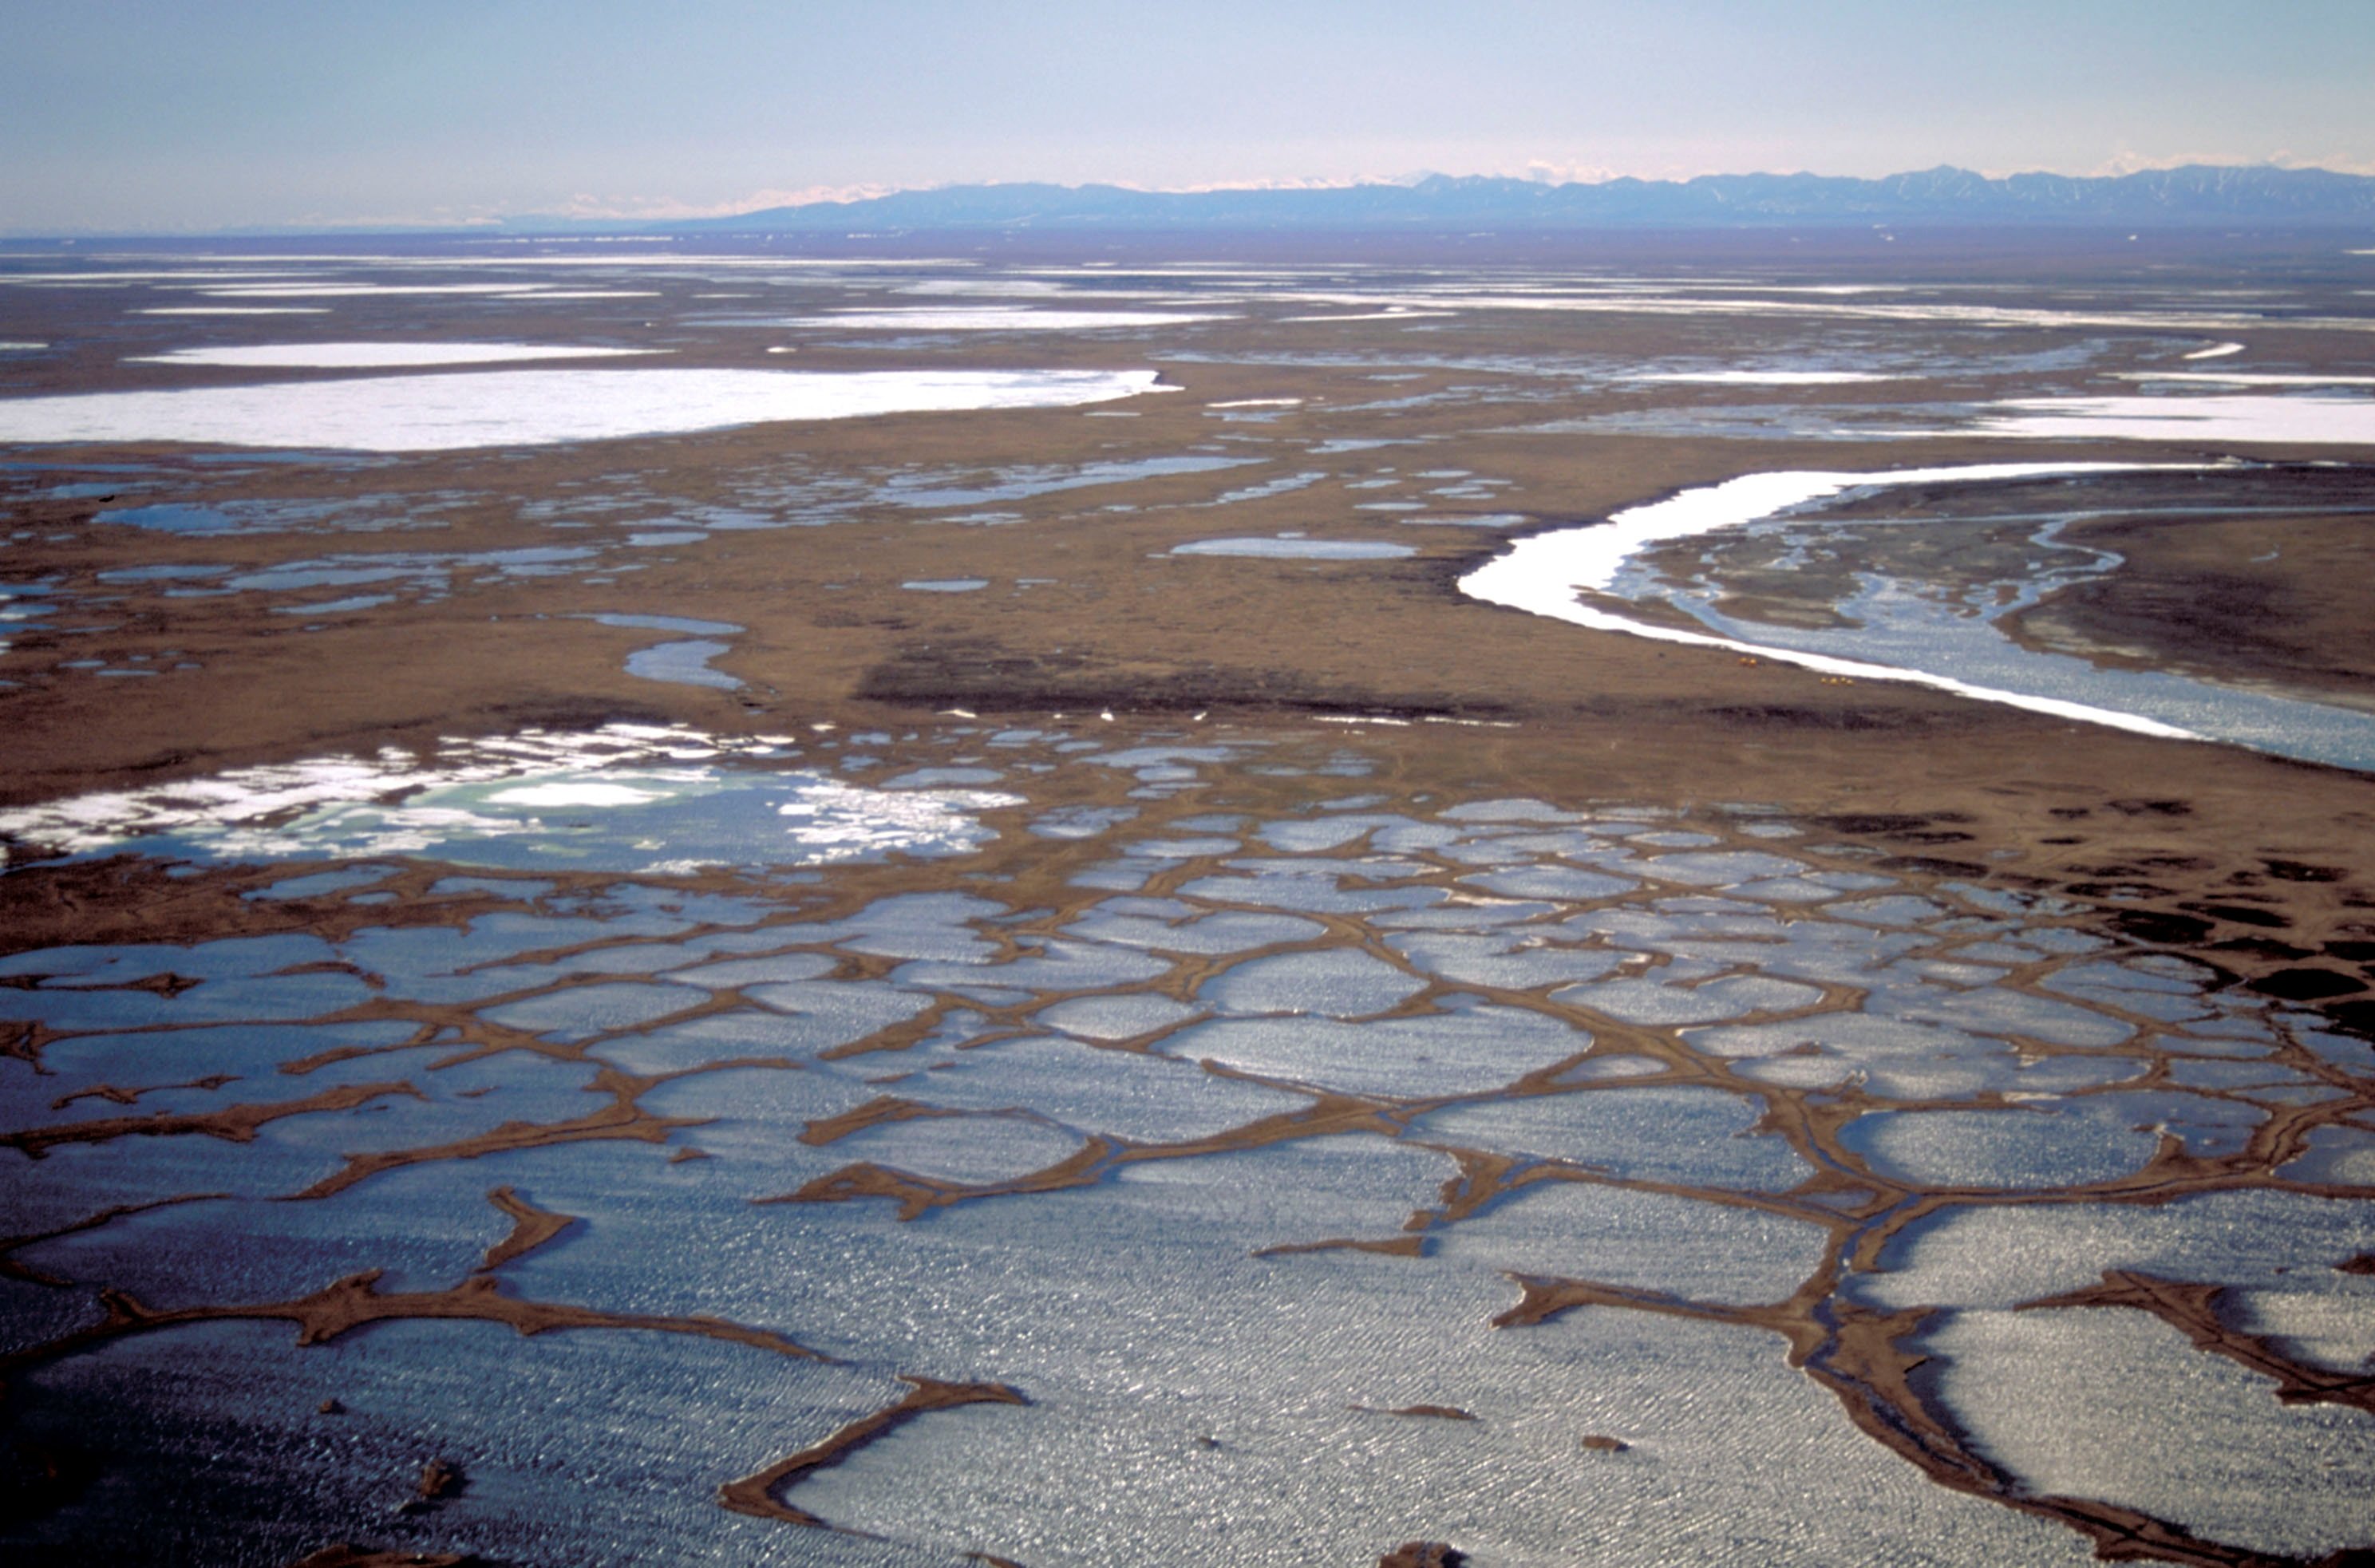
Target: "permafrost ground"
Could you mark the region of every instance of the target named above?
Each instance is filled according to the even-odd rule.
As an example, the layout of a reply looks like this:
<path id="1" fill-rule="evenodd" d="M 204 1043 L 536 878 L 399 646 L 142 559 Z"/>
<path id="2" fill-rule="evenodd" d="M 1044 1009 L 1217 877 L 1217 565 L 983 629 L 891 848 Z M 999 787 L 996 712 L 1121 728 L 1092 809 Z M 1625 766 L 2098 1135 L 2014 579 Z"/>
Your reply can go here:
<path id="1" fill-rule="evenodd" d="M 505 864 L 477 877 L 399 858 L 317 868 L 344 808 L 316 806 L 266 842 L 227 838 L 230 935 L 195 945 L 38 949 L 1 961 L 13 1212 L 7 1373 L 21 1435 L 70 1456 L 97 1409 L 128 1424 L 133 1456 L 34 1537 L 131 1545 L 168 1532 L 206 1560 L 277 1562 L 340 1531 L 543 1561 L 1173 1562 L 1181 1535 L 1224 1519 L 1245 1562 L 1353 1561 L 1409 1534 L 1455 1535 L 1486 1562 L 1554 1564 L 1596 1550 L 1639 1561 L 2081 1561 L 2090 1542 L 2205 1563 L 2329 1553 L 2364 1535 L 2375 1279 L 2375 1094 L 2369 1047 L 2314 1012 L 2109 928 L 2086 904 L 1953 871 L 1747 806 L 1680 812 L 1600 802 L 1402 797 L 1344 742 L 989 729 L 956 723 L 891 744 L 915 794 L 952 780 L 1061 800 L 991 807 L 1008 831 L 962 862 L 789 868 L 844 850 L 795 822 L 694 878 L 519 872 L 504 835 L 446 842 L 441 859 Z M 549 744 L 539 763 L 499 784 L 559 819 L 636 813 L 637 764 Z M 840 748 L 707 763 L 706 791 L 678 812 L 726 814 Z M 403 1516 L 397 1480 L 439 1456 L 470 1478 L 451 1507 Z M 1719 1485 L 1721 1514 L 1676 1500 Z"/>
<path id="2" fill-rule="evenodd" d="M 1480 1566 L 2345 1562 L 2375 1544 L 2375 878 L 2369 849 L 2367 267 L 2301 250 L 1922 253 L 1916 236 L 1881 258 L 1743 248 L 1655 262 L 1225 262 L 447 254 L 0 260 L 0 1541 L 30 1562 L 643 1563 L 1372 1564 L 1401 1541 L 1450 1541 Z M 1751 510 L 1592 554 L 1613 529 L 1814 476 L 1821 507 Z M 1905 684 L 1904 670 L 2031 700 L 2042 713 Z M 1516 580 L 1527 614 L 1461 594 L 1480 568 Z"/>

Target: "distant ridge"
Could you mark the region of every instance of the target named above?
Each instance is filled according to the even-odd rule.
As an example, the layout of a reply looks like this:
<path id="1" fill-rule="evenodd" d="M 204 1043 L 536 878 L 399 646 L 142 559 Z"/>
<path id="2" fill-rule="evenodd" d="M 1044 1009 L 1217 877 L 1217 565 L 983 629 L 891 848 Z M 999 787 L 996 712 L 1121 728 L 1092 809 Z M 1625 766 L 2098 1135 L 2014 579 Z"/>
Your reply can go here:
<path id="1" fill-rule="evenodd" d="M 2197 228 L 2230 224 L 2375 228 L 2375 178 L 2312 169 L 2195 165 L 2119 176 L 2080 177 L 2035 172 L 1995 179 L 1948 166 L 1870 180 L 1802 174 L 1709 175 L 1681 182 L 1619 179 L 1599 183 L 1551 183 L 1513 178 L 1431 176 L 1412 183 L 1371 183 L 1320 189 L 1228 189 L 1189 193 L 1148 192 L 1099 184 L 995 183 L 907 191 L 868 199 L 781 206 L 721 218 L 646 225 L 651 230 L 683 233 L 752 232 L 836 234 L 959 230 L 1520 230 L 1886 226 L 2111 226 Z"/>

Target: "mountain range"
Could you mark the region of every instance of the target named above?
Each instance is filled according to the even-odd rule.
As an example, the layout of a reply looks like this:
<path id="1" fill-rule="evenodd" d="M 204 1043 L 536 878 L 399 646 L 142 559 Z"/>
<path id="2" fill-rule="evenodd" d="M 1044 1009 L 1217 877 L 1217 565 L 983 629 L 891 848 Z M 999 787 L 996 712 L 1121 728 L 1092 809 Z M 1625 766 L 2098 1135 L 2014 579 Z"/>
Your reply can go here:
<path id="1" fill-rule="evenodd" d="M 762 232 L 812 235 L 963 230 L 1543 231 L 1614 229 L 1895 226 L 2311 227 L 2375 229 L 2375 178 L 2312 169 L 2193 165 L 2117 176 L 2084 177 L 2033 172 L 1997 178 L 1947 166 L 1873 179 L 1794 174 L 1708 175 L 1684 181 L 1618 179 L 1594 183 L 1433 175 L 1413 182 L 1320 188 L 1144 191 L 1104 184 L 990 183 L 904 191 L 868 199 L 780 206 L 725 217 L 643 226 L 679 233 Z"/>

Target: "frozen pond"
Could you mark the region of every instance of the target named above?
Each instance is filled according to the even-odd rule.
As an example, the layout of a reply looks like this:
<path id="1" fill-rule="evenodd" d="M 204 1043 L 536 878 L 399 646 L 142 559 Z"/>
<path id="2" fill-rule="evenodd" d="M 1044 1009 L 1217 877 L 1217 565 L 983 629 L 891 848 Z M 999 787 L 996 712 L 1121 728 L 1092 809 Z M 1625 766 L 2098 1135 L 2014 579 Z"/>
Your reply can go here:
<path id="1" fill-rule="evenodd" d="M 2375 1187 L 2261 1191 L 2249 1165 L 2145 1173 L 2159 1136 L 2204 1159 L 2249 1160 L 2279 1113 L 2327 1140 L 2364 1130 L 2375 1087 L 2314 1016 L 2106 932 L 2082 906 L 1814 843 L 1771 813 L 1392 794 L 1324 743 L 1119 733 L 1097 725 L 849 737 L 889 755 L 877 789 L 820 777 L 839 737 L 729 743 L 685 730 L 617 728 L 256 772 L 15 812 L 7 831 L 65 848 L 129 848 L 246 888 L 211 939 L 29 948 L 1 957 L 0 1160 L 12 1163 L 0 1354 L 24 1442 L 114 1430 L 103 1478 L 31 1525 L 30 1543 L 118 1543 L 175 1517 L 219 1560 L 278 1564 L 346 1536 L 545 1562 L 1176 1562 L 1181 1540 L 1229 1519 L 1250 1562 L 1371 1561 L 1403 1539 L 1452 1539 L 1494 1563 L 1705 1562 L 1744 1542 L 1823 1562 L 2084 1562 L 2096 1496 L 2269 1552 L 2326 1550 L 2363 1539 L 2364 1409 L 2278 1404 L 2266 1368 L 2306 1386 L 2369 1350 L 2375 1243 Z M 1873 1396 L 1852 1356 L 1943 1367 L 1921 1444 L 1875 1444 L 1849 1415 Z M 2232 1291 L 2267 1333 L 2197 1350 L 2184 1294 L 2061 1301 L 2109 1268 Z M 2178 1368 L 2190 1435 L 2172 1445 L 2136 1406 Z M 457 1495 L 397 1512 L 430 1457 L 467 1478 Z M 1982 1451 L 2032 1491 L 1966 1479 Z M 1918 1305 L 1876 1340 L 1840 1326 Z M 1226 813 L 1161 792 L 1225 785 Z M 95 1285 L 154 1315 L 104 1315 Z"/>
<path id="2" fill-rule="evenodd" d="M 248 770 L 135 792 L 90 795 L 0 813 L 0 837 L 31 852 L 98 853 L 139 840 L 160 851 L 238 859 L 416 855 L 475 865 L 652 871 L 724 864 L 793 864 L 884 852 L 953 853 L 987 836 L 970 813 L 1015 801 L 989 792 L 876 791 L 782 763 L 798 749 L 788 741 L 714 739 L 683 728 L 618 724 L 583 734 L 535 732 L 491 742 L 450 741 L 431 759 L 389 748 L 372 758 L 339 757 Z"/>
<path id="3" fill-rule="evenodd" d="M 907 412 L 1068 407 L 1111 401 L 1159 390 L 1153 371 L 803 371 L 656 369 L 507 371 L 0 399 L 0 442 L 165 442 L 275 448 L 409 452 L 540 444 L 683 432 L 761 422 L 844 419 Z"/>
<path id="4" fill-rule="evenodd" d="M 785 324 L 812 327 L 856 329 L 973 332 L 1051 331 L 1069 332 L 1157 326 L 1230 319 L 1223 313 L 1171 311 L 1073 310 L 983 305 L 979 306 L 921 306 L 842 312 L 791 320 Z"/>
<path id="5" fill-rule="evenodd" d="M 1831 626 L 1793 626 L 1744 619 L 1719 608 L 1719 584 L 1678 584 L 1644 568 L 1648 553 L 1736 529 L 1802 540 L 1823 528 L 1823 504 L 1837 497 L 1869 497 L 1891 489 L 2002 482 L 2051 477 L 2102 480 L 2189 469 L 2144 466 L 2019 464 L 1868 473 L 1780 472 L 1753 475 L 1619 512 L 1602 525 L 1536 535 L 1461 580 L 1462 590 L 1475 597 L 1597 630 L 1766 657 L 1838 677 L 1908 680 L 1981 700 L 2150 735 L 2225 740 L 2274 753 L 2363 769 L 2375 768 L 2375 717 L 2355 710 L 2204 681 L 2162 671 L 2107 667 L 2078 657 L 2030 650 L 2006 637 L 1995 623 L 2077 578 L 2041 571 L 1987 593 L 1953 594 L 1874 572 L 1861 572 L 1838 599 Z M 1608 607 L 1623 601 L 1679 608 L 1706 630 L 1690 631 Z M 2056 526 L 2086 513 L 2083 484 L 2057 514 L 2036 519 L 2037 545 L 2046 547 Z M 2092 571 L 2116 570 L 2115 558 L 2097 558 Z M 2192 469 L 2215 480 L 2217 469 Z"/>
<path id="6" fill-rule="evenodd" d="M 1169 553 L 1180 556 L 1241 557 L 1270 559 L 1329 560 L 1355 560 L 1401 559 L 1417 554 L 1415 548 L 1381 541 L 1318 539 L 1295 536 L 1266 537 L 1239 536 L 1199 540 L 1176 546 Z"/>
<path id="7" fill-rule="evenodd" d="M 247 368 L 304 368 L 355 369 L 479 364 L 501 361 L 634 357 L 655 350 L 506 343 L 381 343 L 360 342 L 212 347 L 185 348 L 134 359 L 139 363 Z"/>
<path id="8" fill-rule="evenodd" d="M 2234 394 L 2174 396 L 2131 395 L 2018 400 L 1982 412 L 1977 433 L 2038 439 L 2080 440 L 2111 438 L 2145 441 L 2364 446 L 2375 445 L 2375 400 L 2365 397 Z M 2333 381 L 2301 378 L 2330 386 Z"/>

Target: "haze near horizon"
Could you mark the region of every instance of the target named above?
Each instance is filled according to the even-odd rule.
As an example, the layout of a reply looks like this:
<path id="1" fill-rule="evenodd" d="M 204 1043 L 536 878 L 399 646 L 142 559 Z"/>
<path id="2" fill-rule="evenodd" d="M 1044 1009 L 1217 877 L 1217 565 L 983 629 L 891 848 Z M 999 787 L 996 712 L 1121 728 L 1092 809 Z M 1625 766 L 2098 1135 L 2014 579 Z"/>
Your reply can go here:
<path id="1" fill-rule="evenodd" d="M 0 146 L 0 230 L 26 233 L 465 222 L 526 213 L 671 218 L 938 184 L 1026 180 L 1178 188 L 1392 179 L 1422 171 L 1584 180 L 1798 170 L 1870 177 L 1946 163 L 1984 171 L 2103 173 L 2184 162 L 2303 164 L 2375 172 L 2363 83 L 2375 77 L 2375 11 L 2324 0 L 2251 8 L 2225 0 L 2097 4 L 2080 13 L 2033 2 L 1907 8 L 1851 0 L 1786 17 L 1743 0 L 1689 0 L 1648 15 L 1608 3 L 1501 5 L 1457 18 L 1412 4 L 1106 8 L 1061 0 L 1018 16 L 939 0 L 881 11 L 833 0 L 789 11 L 729 0 L 693 0 L 656 25 L 648 10 L 615 3 L 418 4 L 400 13 L 266 0 L 199 11 L 141 0 L 104 0 L 68 11 L 18 3 L 0 9 L 0 92 L 14 108 Z"/>

